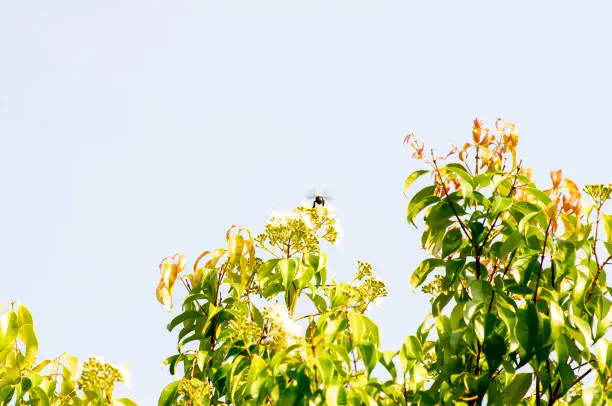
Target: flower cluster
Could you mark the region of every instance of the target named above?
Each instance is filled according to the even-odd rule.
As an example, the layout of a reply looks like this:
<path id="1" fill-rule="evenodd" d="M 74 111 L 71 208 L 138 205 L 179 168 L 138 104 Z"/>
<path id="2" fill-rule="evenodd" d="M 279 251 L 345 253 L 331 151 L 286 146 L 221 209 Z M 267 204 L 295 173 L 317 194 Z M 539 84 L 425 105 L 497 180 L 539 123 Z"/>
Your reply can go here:
<path id="1" fill-rule="evenodd" d="M 388 291 L 383 281 L 374 276 L 372 270 L 372 266 L 366 262 L 358 261 L 358 270 L 354 279 L 347 287 L 349 299 L 349 302 L 354 309 L 363 314 L 371 303 L 378 303 L 383 297 L 387 296 Z"/>
<path id="2" fill-rule="evenodd" d="M 204 400 L 212 390 L 211 385 L 196 378 L 186 379 L 188 378 L 182 378 L 179 384 L 177 392 L 181 397 L 176 403 L 177 406 L 204 406 L 205 404 Z"/>
<path id="3" fill-rule="evenodd" d="M 265 335 L 262 341 L 262 344 L 269 346 L 272 352 L 278 352 L 298 342 L 298 339 L 302 334 L 300 326 L 290 317 L 286 309 L 281 305 L 277 303 L 274 306 L 264 308 L 264 327 Z"/>
<path id="4" fill-rule="evenodd" d="M 318 252 L 321 238 L 335 245 L 339 239 L 339 227 L 336 220 L 334 211 L 327 207 L 319 207 L 311 208 L 300 206 L 288 214 L 275 214 L 270 218 L 265 227 L 265 232 L 257 236 L 256 241 L 260 248 L 267 248 L 273 251 L 280 250 L 280 256 L 290 257 L 296 253 L 309 252 Z"/>
<path id="5" fill-rule="evenodd" d="M 443 275 L 436 274 L 433 280 L 428 283 L 423 285 L 421 289 L 423 293 L 430 295 L 430 301 L 432 304 L 439 295 L 448 291 L 448 288 L 445 288 L 444 286 L 446 279 Z"/>
<path id="6" fill-rule="evenodd" d="M 230 321 L 230 326 L 234 333 L 233 334 L 234 339 L 243 341 L 247 345 L 258 341 L 263 333 L 257 324 L 244 315 L 240 314 Z"/>
<path id="7" fill-rule="evenodd" d="M 599 184 L 593 184 L 585 186 L 584 190 L 594 201 L 599 208 L 608 200 L 609 200 L 612 195 L 612 183 L 611 183 L 607 185 Z"/>
<path id="8" fill-rule="evenodd" d="M 91 390 L 100 389 L 109 395 L 112 394 L 115 382 L 124 382 L 122 374 L 118 369 L 109 363 L 105 363 L 103 359 L 99 357 L 90 357 L 83 365 L 83 370 L 78 381 L 79 388 L 85 390 Z"/>

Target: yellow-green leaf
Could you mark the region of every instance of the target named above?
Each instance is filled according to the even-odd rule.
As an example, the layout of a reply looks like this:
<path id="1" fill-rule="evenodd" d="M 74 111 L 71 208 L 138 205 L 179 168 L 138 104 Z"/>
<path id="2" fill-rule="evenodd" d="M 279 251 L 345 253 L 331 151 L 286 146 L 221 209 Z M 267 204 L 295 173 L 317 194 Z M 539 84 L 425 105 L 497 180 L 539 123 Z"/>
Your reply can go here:
<path id="1" fill-rule="evenodd" d="M 423 175 L 430 172 L 429 170 L 418 170 L 413 172 L 413 173 L 409 175 L 404 184 L 404 189 L 403 191 L 406 196 L 407 191 L 414 181 Z"/>

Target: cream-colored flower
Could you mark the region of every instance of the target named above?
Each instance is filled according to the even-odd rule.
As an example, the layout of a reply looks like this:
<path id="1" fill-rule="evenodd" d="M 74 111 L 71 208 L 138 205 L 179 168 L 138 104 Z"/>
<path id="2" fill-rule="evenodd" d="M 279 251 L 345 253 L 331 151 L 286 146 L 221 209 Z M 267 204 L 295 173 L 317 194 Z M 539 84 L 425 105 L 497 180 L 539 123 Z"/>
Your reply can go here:
<path id="1" fill-rule="evenodd" d="M 301 335 L 301 328 L 289 315 L 287 309 L 283 305 L 279 303 L 275 303 L 270 309 L 270 316 L 273 321 L 283 328 L 282 329 L 290 335 L 294 337 Z"/>
<path id="2" fill-rule="evenodd" d="M 120 373 L 123 380 L 123 384 L 129 389 L 131 388 L 131 366 L 125 363 L 121 363 L 117 368 Z"/>

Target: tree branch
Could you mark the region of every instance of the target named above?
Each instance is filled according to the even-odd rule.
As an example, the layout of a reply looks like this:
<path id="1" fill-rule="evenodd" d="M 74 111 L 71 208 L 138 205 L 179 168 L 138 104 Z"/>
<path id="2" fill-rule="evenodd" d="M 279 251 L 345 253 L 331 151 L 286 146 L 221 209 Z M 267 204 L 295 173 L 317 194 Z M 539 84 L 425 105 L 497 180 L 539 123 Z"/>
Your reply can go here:
<path id="1" fill-rule="evenodd" d="M 536 285 L 533 298 L 533 302 L 536 303 L 537 301 L 537 296 L 543 265 L 548 238 L 551 230 L 552 220 L 553 219 L 549 220 L 546 232 L 542 251 L 540 263 L 537 278 Z"/>

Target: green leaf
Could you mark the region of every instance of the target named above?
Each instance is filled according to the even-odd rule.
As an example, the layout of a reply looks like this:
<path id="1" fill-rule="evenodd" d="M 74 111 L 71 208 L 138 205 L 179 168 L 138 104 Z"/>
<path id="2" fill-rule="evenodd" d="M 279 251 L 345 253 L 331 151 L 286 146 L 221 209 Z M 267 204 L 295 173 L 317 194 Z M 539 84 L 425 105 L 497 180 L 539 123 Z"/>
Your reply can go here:
<path id="1" fill-rule="evenodd" d="M 607 373 L 608 356 L 610 344 L 606 339 L 601 339 L 595 344 L 596 350 L 596 359 L 599 371 L 603 377 Z"/>
<path id="2" fill-rule="evenodd" d="M 588 322 L 580 318 L 578 315 L 572 314 L 571 317 L 574 323 L 578 329 L 580 333 L 577 338 L 580 343 L 584 346 L 589 347 L 593 344 L 593 340 L 591 327 Z M 583 340 L 579 339 L 583 337 Z"/>
<path id="3" fill-rule="evenodd" d="M 373 343 L 362 343 L 357 345 L 358 352 L 366 367 L 368 374 L 370 374 L 376 365 L 378 360 L 378 356 L 377 351 Z"/>
<path id="4" fill-rule="evenodd" d="M 167 325 L 167 330 L 171 331 L 177 326 L 181 323 L 186 321 L 189 320 L 200 318 L 204 318 L 204 315 L 199 311 L 187 311 L 182 313 L 177 316 Z"/>
<path id="5" fill-rule="evenodd" d="M 503 241 L 500 251 L 501 258 L 506 258 L 508 254 L 523 245 L 523 235 L 516 230 L 515 230 Z"/>
<path id="6" fill-rule="evenodd" d="M 583 406 L 598 406 L 603 404 L 602 399 L 602 384 L 596 384 L 585 389 L 584 388 L 581 398 Z"/>
<path id="7" fill-rule="evenodd" d="M 517 310 L 518 320 L 515 329 L 515 333 L 521 346 L 524 350 L 527 356 L 531 354 L 536 344 L 539 324 L 537 310 L 534 304 L 531 301 L 527 303 L 526 308 L 520 308 Z"/>
<path id="8" fill-rule="evenodd" d="M 198 367 L 201 371 L 203 371 L 205 362 L 209 359 L 209 355 L 207 352 L 203 351 L 197 351 L 196 360 Z"/>
<path id="9" fill-rule="evenodd" d="M 491 336 L 486 338 L 484 344 L 483 349 L 487 362 L 490 375 L 494 372 L 501 363 L 504 355 L 507 351 L 507 347 L 503 338 L 498 333 L 493 333 Z"/>
<path id="10" fill-rule="evenodd" d="M 408 358 L 417 360 L 421 358 L 422 347 L 418 339 L 414 336 L 410 336 L 406 339 L 405 346 L 405 351 Z"/>
<path id="11" fill-rule="evenodd" d="M 280 259 L 275 258 L 265 261 L 257 270 L 257 277 L 259 281 L 265 281 L 266 279 L 278 263 Z"/>
<path id="12" fill-rule="evenodd" d="M 527 234 L 527 230 L 526 229 L 529 225 L 530 221 L 540 214 L 542 214 L 539 212 L 533 212 L 524 216 L 519 222 L 518 227 L 518 231 L 521 235 L 525 235 Z"/>
<path id="13" fill-rule="evenodd" d="M 18 316 L 18 323 L 21 325 L 28 324 L 33 325 L 33 319 L 30 312 L 29 311 L 26 306 L 20 304 L 18 307 L 17 318 Z"/>
<path id="14" fill-rule="evenodd" d="M 397 370 L 393 360 L 396 354 L 395 352 L 388 350 L 380 353 L 379 361 L 386 369 L 394 380 L 397 378 Z"/>
<path id="15" fill-rule="evenodd" d="M 461 230 L 457 228 L 453 228 L 448 231 L 444 236 L 442 243 L 442 257 L 446 257 L 450 255 L 460 248 L 462 244 L 462 237 Z"/>
<path id="16" fill-rule="evenodd" d="M 558 369 L 558 373 L 562 383 L 561 390 L 561 396 L 565 394 L 569 389 L 572 385 L 576 378 L 576 376 L 573 371 L 572 367 L 565 363 L 559 365 Z"/>
<path id="17" fill-rule="evenodd" d="M 532 373 L 517 373 L 509 385 L 505 388 L 503 396 L 504 405 L 518 405 L 522 400 L 525 396 L 531 385 L 532 379 Z"/>
<path id="18" fill-rule="evenodd" d="M 261 357 L 256 354 L 255 353 L 251 359 L 251 363 L 248 374 L 247 381 L 247 386 L 252 397 L 256 399 L 259 395 L 259 389 L 260 385 L 257 385 L 256 382 L 261 375 L 261 373 L 266 367 L 266 363 Z"/>
<path id="19" fill-rule="evenodd" d="M 418 170 L 413 172 L 413 173 L 409 175 L 404 184 L 404 194 L 406 195 L 407 191 L 414 181 L 423 175 L 426 174 L 430 172 L 430 170 Z"/>
<path id="20" fill-rule="evenodd" d="M 453 222 L 450 220 L 455 218 L 455 212 L 460 216 L 466 213 L 460 206 L 457 206 L 454 202 L 452 207 L 447 201 L 442 201 L 442 202 L 432 207 L 425 218 L 427 225 L 434 228 L 443 227 L 447 224 L 451 224 Z"/>
<path id="21" fill-rule="evenodd" d="M 230 254 L 230 259 L 229 257 L 230 264 L 235 264 L 239 263 L 240 258 L 242 254 L 244 247 L 244 238 L 239 234 L 230 237 L 228 243 L 228 250 Z"/>
<path id="22" fill-rule="evenodd" d="M 39 402 L 33 403 L 39 406 L 49 406 L 50 404 L 49 399 L 47 395 L 43 389 L 39 387 L 33 387 L 30 391 L 30 400 L 35 400 Z"/>
<path id="23" fill-rule="evenodd" d="M 413 289 L 414 289 L 421 285 L 429 274 L 431 272 L 436 268 L 445 266 L 445 261 L 440 259 L 434 258 L 428 258 L 420 263 L 416 270 L 413 273 L 411 279 L 411 285 Z"/>
<path id="24" fill-rule="evenodd" d="M 432 304 L 432 314 L 435 318 L 436 317 L 442 312 L 444 308 L 450 301 L 453 298 L 454 294 L 452 293 L 441 293 L 440 295 L 436 297 L 436 298 Z"/>
<path id="25" fill-rule="evenodd" d="M 0 316 L 0 334 L 3 334 L 3 338 L 0 342 L 0 355 L 6 348 L 11 348 L 14 342 L 18 335 L 18 328 L 17 317 L 14 311 L 9 312 L 5 313 Z"/>
<path id="26" fill-rule="evenodd" d="M 32 381 L 27 377 L 22 377 L 21 380 L 21 385 L 22 393 L 26 394 L 25 393 L 32 387 Z"/>
<path id="27" fill-rule="evenodd" d="M 491 214 L 494 216 L 500 213 L 509 209 L 512 204 L 512 198 L 503 197 L 499 195 L 496 195 L 493 201 L 493 204 L 491 210 Z"/>
<path id="28" fill-rule="evenodd" d="M 474 180 L 470 174 L 467 171 L 463 165 L 458 163 L 450 163 L 443 168 L 447 171 L 457 175 L 461 187 L 461 191 L 464 198 L 470 197 L 474 190 Z"/>
<path id="29" fill-rule="evenodd" d="M 135 402 L 128 398 L 118 398 L 117 401 L 126 406 L 139 406 Z"/>
<path id="30" fill-rule="evenodd" d="M 607 238 L 607 243 L 612 243 L 612 214 L 606 215 L 605 214 L 602 216 L 602 220 L 606 234 Z M 609 244 L 606 244 L 606 247 L 612 256 L 612 252 L 608 247 Z"/>
<path id="31" fill-rule="evenodd" d="M 530 187 L 526 187 L 528 188 L 523 188 L 524 191 L 530 194 L 538 200 L 545 207 L 549 205 L 552 201 L 550 197 L 545 193 L 536 188 Z"/>
<path id="32" fill-rule="evenodd" d="M 408 222 L 414 226 L 416 225 L 414 221 L 415 218 L 421 210 L 422 211 L 425 207 L 438 202 L 441 200 L 436 196 L 434 196 L 435 186 L 429 186 L 422 189 L 413 196 L 408 205 L 407 210 L 407 218 Z"/>
<path id="33" fill-rule="evenodd" d="M 34 364 L 38 350 L 38 342 L 34 330 L 33 325 L 29 324 L 21 326 L 20 335 L 24 343 L 26 348 L 25 357 L 21 366 L 23 368 L 28 369 Z"/>
<path id="34" fill-rule="evenodd" d="M 347 394 L 346 390 L 343 386 L 339 385 L 331 385 L 326 389 L 325 394 L 325 404 L 332 406 L 342 406 L 347 405 Z"/>
<path id="35" fill-rule="evenodd" d="M 469 285 L 470 292 L 474 301 L 480 301 L 485 300 L 489 301 L 491 299 L 492 291 L 493 291 L 490 283 L 486 280 L 475 280 Z"/>
<path id="36" fill-rule="evenodd" d="M 550 303 L 550 310 L 551 332 L 552 337 L 556 340 L 563 332 L 565 327 L 564 313 L 560 306 L 556 302 L 552 301 Z"/>
<path id="37" fill-rule="evenodd" d="M 351 312 L 347 315 L 349 316 L 350 329 L 353 336 L 353 342 L 356 344 L 371 343 L 378 347 L 379 343 L 379 335 L 378 326 L 365 316 L 355 312 Z"/>
<path id="38" fill-rule="evenodd" d="M 484 233 L 484 228 L 483 224 L 477 221 L 469 222 L 469 226 L 471 233 L 472 242 L 475 246 L 481 242 L 481 237 L 484 238 L 483 231 Z"/>
<path id="39" fill-rule="evenodd" d="M 286 258 L 279 261 L 278 265 L 282 278 L 285 289 L 289 287 L 289 286 L 295 279 L 298 267 L 297 262 L 293 259 Z"/>

